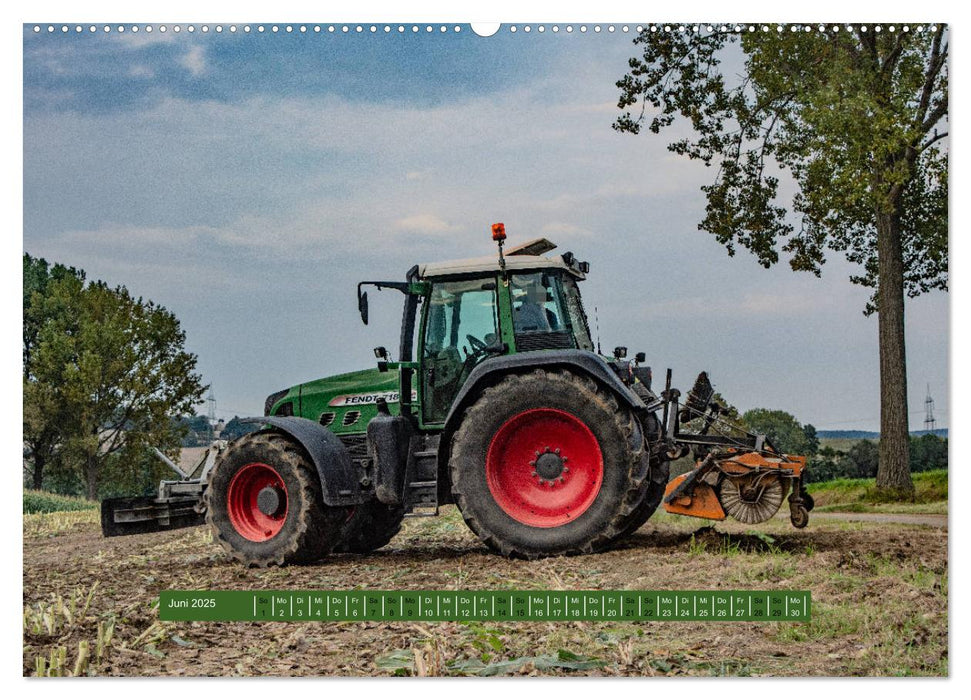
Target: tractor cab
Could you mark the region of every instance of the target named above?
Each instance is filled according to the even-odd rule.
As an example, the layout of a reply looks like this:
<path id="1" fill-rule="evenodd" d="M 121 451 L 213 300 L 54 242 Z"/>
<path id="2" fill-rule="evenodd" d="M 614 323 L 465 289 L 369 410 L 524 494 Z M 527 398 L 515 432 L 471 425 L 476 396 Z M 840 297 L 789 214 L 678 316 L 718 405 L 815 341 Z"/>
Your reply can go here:
<path id="1" fill-rule="evenodd" d="M 360 284 L 397 288 L 406 294 L 399 363 L 379 362 L 379 368 L 396 368 L 401 371 L 402 397 L 410 396 L 415 389 L 418 400 L 412 407 L 403 401 L 402 412 L 411 411 L 424 428 L 443 425 L 458 393 L 476 367 L 488 358 L 544 350 L 594 350 L 589 327 L 582 305 L 578 284 L 589 269 L 589 264 L 578 262 L 571 252 L 556 256 L 544 256 L 557 246 L 545 238 L 536 239 L 503 252 L 499 237 L 501 255 L 416 265 L 409 273 L 407 283 L 364 282 Z M 365 323 L 367 316 L 366 293 L 359 293 L 359 303 Z"/>

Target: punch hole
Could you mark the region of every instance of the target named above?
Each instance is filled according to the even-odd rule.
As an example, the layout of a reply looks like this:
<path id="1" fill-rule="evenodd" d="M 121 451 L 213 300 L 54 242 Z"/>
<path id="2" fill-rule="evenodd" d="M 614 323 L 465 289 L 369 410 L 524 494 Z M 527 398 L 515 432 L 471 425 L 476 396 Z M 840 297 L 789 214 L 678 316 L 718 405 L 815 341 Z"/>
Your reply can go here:
<path id="1" fill-rule="evenodd" d="M 471 26 L 472 31 L 477 35 L 481 37 L 489 37 L 495 35 L 499 30 L 502 24 L 498 23 L 472 23 Z"/>

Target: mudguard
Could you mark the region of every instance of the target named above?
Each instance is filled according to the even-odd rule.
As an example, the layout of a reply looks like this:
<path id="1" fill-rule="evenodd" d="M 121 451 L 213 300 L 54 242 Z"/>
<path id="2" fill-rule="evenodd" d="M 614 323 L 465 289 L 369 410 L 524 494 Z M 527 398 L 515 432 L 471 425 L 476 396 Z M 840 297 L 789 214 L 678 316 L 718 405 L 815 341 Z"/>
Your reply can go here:
<path id="1" fill-rule="evenodd" d="M 647 407 L 642 399 L 624 384 L 602 357 L 590 351 L 574 349 L 540 350 L 490 358 L 482 362 L 474 368 L 460 390 L 445 421 L 444 432 L 447 433 L 456 427 L 461 415 L 481 384 L 496 376 L 514 370 L 544 367 L 573 369 L 582 374 L 590 375 L 602 383 L 615 394 L 617 398 L 634 410 L 641 410 Z"/>
<path id="2" fill-rule="evenodd" d="M 316 467 L 320 480 L 324 502 L 330 506 L 341 506 L 358 505 L 368 500 L 362 492 L 355 468 L 344 445 L 333 433 L 323 426 L 308 419 L 297 417 L 264 416 L 256 418 L 242 418 L 239 422 L 269 425 L 293 438 L 305 449 Z"/>

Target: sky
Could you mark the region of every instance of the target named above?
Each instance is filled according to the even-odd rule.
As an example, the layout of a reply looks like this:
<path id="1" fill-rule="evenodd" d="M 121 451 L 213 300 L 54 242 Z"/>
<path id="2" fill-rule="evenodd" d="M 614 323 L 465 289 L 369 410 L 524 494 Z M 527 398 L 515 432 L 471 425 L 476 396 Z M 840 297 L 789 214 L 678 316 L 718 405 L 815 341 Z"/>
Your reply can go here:
<path id="1" fill-rule="evenodd" d="M 504 221 L 511 244 L 543 235 L 592 265 L 583 295 L 605 350 L 619 344 L 645 353 L 658 378 L 671 366 L 676 384 L 686 391 L 699 370 L 708 370 L 717 389 L 742 411 L 757 406 L 785 410 L 820 429 L 875 430 L 879 427 L 878 319 L 861 314 L 869 292 L 848 282 L 854 268 L 832 252 L 820 278 L 792 272 L 784 262 L 766 271 L 744 250 L 730 258 L 714 237 L 698 229 L 713 171 L 666 150 L 680 130 L 634 136 L 613 131 L 620 80 L 637 48 L 621 26 L 540 32 L 506 25 L 492 38 L 477 37 L 468 26 L 390 32 L 335 28 L 252 32 L 203 30 L 128 31 L 37 32 L 24 26 L 23 222 L 25 252 L 67 264 L 164 305 L 179 317 L 220 416 L 260 415 L 265 395 L 298 382 L 373 365 L 372 346 L 397 347 L 401 296 L 394 292 L 372 294 L 371 323 L 365 328 L 357 315 L 354 284 L 361 279 L 401 279 L 414 263 L 491 254 L 490 223 Z M 911 429 L 922 428 L 927 386 L 935 399 L 938 428 L 948 426 L 949 295 L 937 292 L 907 302 L 907 346 Z"/>

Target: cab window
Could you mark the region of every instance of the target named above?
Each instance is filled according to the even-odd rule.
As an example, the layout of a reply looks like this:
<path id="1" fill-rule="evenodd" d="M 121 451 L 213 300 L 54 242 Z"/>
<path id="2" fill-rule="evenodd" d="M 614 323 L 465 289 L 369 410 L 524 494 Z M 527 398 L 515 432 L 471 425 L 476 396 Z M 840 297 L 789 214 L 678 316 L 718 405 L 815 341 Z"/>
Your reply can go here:
<path id="1" fill-rule="evenodd" d="M 435 283 L 427 303 L 423 357 L 423 413 L 426 423 L 443 421 L 456 394 L 473 368 L 490 354 L 489 348 L 496 348 L 498 340 L 498 325 L 496 303 L 496 284 L 494 278 Z"/>

